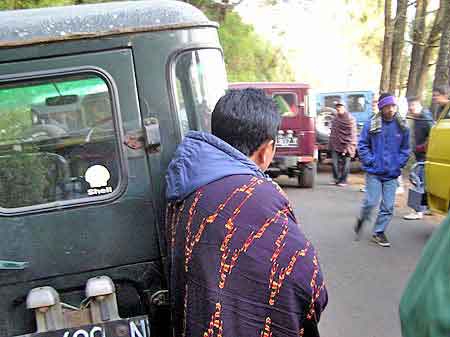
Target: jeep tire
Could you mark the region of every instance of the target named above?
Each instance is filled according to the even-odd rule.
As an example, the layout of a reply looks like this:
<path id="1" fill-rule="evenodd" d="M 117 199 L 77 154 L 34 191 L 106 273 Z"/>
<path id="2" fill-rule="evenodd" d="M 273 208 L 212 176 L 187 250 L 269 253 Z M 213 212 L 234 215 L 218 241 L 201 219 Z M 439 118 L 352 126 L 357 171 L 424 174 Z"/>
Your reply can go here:
<path id="1" fill-rule="evenodd" d="M 302 169 L 300 174 L 298 177 L 298 186 L 304 188 L 314 188 L 316 178 L 317 174 L 317 166 L 316 162 L 311 162 L 313 163 L 304 164 L 302 165 Z"/>

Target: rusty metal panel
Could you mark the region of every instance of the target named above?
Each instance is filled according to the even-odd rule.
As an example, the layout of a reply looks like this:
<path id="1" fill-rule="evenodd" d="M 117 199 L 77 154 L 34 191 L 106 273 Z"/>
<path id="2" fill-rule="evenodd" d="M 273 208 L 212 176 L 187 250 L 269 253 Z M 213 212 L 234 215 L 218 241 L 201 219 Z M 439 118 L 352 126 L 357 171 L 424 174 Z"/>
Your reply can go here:
<path id="1" fill-rule="evenodd" d="M 212 22 L 198 9 L 186 3 L 172 0 L 157 0 L 155 1 L 133 1 L 58 7 L 36 9 L 5 11 L 0 11 L 0 21 L 2 25 L 0 32 L 0 48 L 62 40 L 80 39 L 137 32 L 166 30 L 200 26 L 217 26 Z"/>

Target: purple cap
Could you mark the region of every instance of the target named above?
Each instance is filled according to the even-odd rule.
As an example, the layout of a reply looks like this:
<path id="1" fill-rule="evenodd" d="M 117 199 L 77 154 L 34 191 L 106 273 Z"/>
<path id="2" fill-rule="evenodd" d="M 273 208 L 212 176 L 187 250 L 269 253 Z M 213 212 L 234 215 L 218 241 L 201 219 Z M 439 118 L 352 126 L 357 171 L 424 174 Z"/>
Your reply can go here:
<path id="1" fill-rule="evenodd" d="M 378 109 L 381 110 L 386 106 L 389 105 L 397 105 L 397 101 L 395 97 L 396 96 L 389 96 L 385 97 L 379 101 L 378 102 Z"/>

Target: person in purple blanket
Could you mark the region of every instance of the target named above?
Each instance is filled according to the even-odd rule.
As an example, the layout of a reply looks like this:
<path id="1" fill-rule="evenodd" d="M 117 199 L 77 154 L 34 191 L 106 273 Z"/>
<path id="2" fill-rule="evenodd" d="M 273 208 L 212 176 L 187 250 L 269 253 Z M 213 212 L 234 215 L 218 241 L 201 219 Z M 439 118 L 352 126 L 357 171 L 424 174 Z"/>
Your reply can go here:
<path id="1" fill-rule="evenodd" d="M 275 150 L 275 139 L 280 122 L 278 110 L 273 100 L 257 89 L 229 90 L 217 103 L 212 114 L 212 134 L 204 132 L 189 132 L 179 146 L 166 174 L 168 206 L 166 215 L 170 255 L 170 294 L 173 314 L 174 336 L 230 337 L 319 336 L 318 322 L 328 300 L 327 293 L 317 255 L 311 243 L 304 235 L 286 196 L 281 189 L 264 174 L 273 158 Z"/>

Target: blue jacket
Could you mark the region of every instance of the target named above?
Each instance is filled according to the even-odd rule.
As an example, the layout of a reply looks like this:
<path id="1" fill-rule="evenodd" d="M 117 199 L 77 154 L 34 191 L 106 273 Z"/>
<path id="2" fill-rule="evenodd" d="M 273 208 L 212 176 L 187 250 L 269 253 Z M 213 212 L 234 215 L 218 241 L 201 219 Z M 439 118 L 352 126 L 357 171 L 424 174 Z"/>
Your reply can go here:
<path id="1" fill-rule="evenodd" d="M 266 177 L 256 164 L 241 152 L 212 134 L 204 132 L 192 131 L 187 134 L 178 148 L 168 168 L 166 179 L 167 184 L 166 193 L 168 200 L 183 200 L 190 194 L 199 188 L 203 186 L 227 176 L 243 174 L 251 175 L 262 178 Z"/>
<path id="2" fill-rule="evenodd" d="M 382 121 L 382 126 L 379 132 L 370 132 L 371 121 L 370 120 L 365 124 L 361 133 L 358 145 L 358 153 L 362 164 L 363 170 L 370 174 L 378 176 L 380 180 L 385 181 L 397 178 L 401 174 L 401 170 L 406 164 L 410 155 L 409 136 L 409 129 L 402 129 L 395 119 L 392 121 Z"/>

